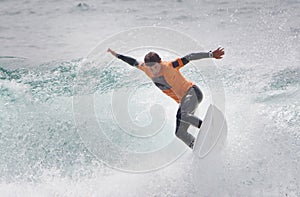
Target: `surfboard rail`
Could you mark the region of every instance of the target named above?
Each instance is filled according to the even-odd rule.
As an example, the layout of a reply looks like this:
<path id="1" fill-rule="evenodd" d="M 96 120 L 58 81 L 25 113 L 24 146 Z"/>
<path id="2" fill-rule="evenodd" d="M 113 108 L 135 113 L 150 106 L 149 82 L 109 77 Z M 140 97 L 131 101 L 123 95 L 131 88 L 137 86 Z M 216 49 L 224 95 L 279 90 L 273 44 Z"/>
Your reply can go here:
<path id="1" fill-rule="evenodd" d="M 215 105 L 211 104 L 210 105 L 204 118 L 195 142 L 193 152 L 197 157 L 202 158 L 206 157 L 216 146 L 217 144 L 221 144 L 224 143 L 226 135 L 227 135 L 227 123 L 224 115 L 221 110 L 218 109 Z"/>

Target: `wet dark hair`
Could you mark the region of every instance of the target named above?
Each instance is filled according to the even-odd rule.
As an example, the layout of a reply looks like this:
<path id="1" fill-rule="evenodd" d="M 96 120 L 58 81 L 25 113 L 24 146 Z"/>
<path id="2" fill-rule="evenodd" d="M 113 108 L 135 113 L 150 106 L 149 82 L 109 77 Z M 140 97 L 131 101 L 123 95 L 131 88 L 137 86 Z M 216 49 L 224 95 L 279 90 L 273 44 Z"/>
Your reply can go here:
<path id="1" fill-rule="evenodd" d="M 144 58 L 144 63 L 145 61 L 146 66 L 152 66 L 156 64 L 154 63 L 160 63 L 161 61 L 161 59 L 157 53 L 153 52 L 149 52 Z"/>

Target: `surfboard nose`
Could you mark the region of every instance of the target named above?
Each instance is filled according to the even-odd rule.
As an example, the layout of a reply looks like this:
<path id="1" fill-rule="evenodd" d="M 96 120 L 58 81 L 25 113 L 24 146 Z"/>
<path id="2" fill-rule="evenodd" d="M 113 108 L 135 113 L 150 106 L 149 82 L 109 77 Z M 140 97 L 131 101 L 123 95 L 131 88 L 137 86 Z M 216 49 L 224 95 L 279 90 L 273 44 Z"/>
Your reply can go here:
<path id="1" fill-rule="evenodd" d="M 198 133 L 196 141 L 194 147 L 193 151 L 196 156 L 200 158 L 203 158 L 207 156 L 217 145 L 224 145 L 225 139 L 226 141 L 227 131 L 227 123 L 224 115 L 215 105 L 211 104 L 210 105 Z"/>

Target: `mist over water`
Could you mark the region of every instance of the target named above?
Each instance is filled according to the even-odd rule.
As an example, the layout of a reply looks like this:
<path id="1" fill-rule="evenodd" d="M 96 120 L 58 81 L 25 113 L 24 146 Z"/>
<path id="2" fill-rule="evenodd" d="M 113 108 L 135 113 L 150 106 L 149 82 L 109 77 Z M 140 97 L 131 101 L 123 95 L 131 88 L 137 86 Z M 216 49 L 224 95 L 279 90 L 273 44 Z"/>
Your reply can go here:
<path id="1" fill-rule="evenodd" d="M 0 190 L 1 196 L 300 196 L 299 174 L 300 146 L 300 117 L 299 113 L 300 83 L 299 51 L 300 5 L 299 1 L 161 1 L 151 2 L 133 1 L 86 1 L 82 2 L 64 1 L 0 1 L 0 8 Z M 182 70 L 185 76 L 198 84 L 206 96 L 197 113 L 203 119 L 211 94 L 205 79 L 217 79 L 223 82 L 225 93 L 225 109 L 228 126 L 227 142 L 222 151 L 216 150 L 203 160 L 194 159 L 192 153 L 189 149 L 177 160 L 161 169 L 145 173 L 129 173 L 113 169 L 90 152 L 78 134 L 73 112 L 73 96 L 95 94 L 95 109 L 109 109 L 110 100 L 104 99 L 115 90 L 130 87 L 140 89 L 133 94 L 132 102 L 141 103 L 135 107 L 131 105 L 131 117 L 139 124 L 143 124 L 151 119 L 147 103 L 165 105 L 168 129 L 160 133 L 154 141 L 146 143 L 117 135 L 119 131 L 114 118 L 96 110 L 97 117 L 103 120 L 102 126 L 110 139 L 117 145 L 131 150 L 142 146 L 138 151 L 159 148 L 175 139 L 174 130 L 177 104 L 165 97 L 150 83 L 138 87 L 139 79 L 124 83 L 124 78 L 132 72 L 132 68 L 118 60 L 108 67 L 109 62 L 103 62 L 98 66 L 92 66 L 85 69 L 79 85 L 74 89 L 82 61 L 97 44 L 113 34 L 139 26 L 167 27 L 187 34 L 197 41 L 207 51 L 215 49 L 220 45 L 225 48 L 225 57 L 221 60 L 214 60 L 218 69 L 217 76 L 189 64 Z M 99 147 L 109 154 L 113 165 L 123 161 L 115 159 L 108 147 Z M 130 52 L 141 61 L 147 51 Z M 163 53 L 162 59 L 174 58 L 174 54 Z M 123 54 L 122 48 L 113 48 Z M 185 55 L 195 51 L 186 51 Z"/>

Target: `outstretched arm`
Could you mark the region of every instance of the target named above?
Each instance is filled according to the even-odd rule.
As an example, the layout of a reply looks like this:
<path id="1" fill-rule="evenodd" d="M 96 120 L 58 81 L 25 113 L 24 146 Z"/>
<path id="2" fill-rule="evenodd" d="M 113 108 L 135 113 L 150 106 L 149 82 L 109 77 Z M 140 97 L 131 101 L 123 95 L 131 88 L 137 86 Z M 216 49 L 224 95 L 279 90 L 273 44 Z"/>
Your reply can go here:
<path id="1" fill-rule="evenodd" d="M 192 53 L 185 56 L 181 58 L 179 58 L 175 61 L 172 62 L 173 67 L 177 69 L 179 69 L 185 65 L 185 64 L 189 63 L 189 61 L 202 59 L 205 58 L 212 58 L 219 59 L 223 58 L 224 52 L 224 48 L 218 47 L 220 48 L 218 48 L 212 52 L 206 52 Z"/>
<path id="2" fill-rule="evenodd" d="M 213 58 L 220 59 L 224 57 L 222 57 L 224 54 L 224 48 L 218 47 L 220 48 L 218 48 L 212 52 L 211 51 L 206 53 L 207 52 L 193 53 L 189 54 L 183 57 L 184 58 L 189 61 L 202 59 L 205 58 Z"/>
<path id="3" fill-rule="evenodd" d="M 120 59 L 129 64 L 132 66 L 133 66 L 137 67 L 139 64 L 137 60 L 131 57 L 125 56 L 117 53 L 109 48 L 107 51 L 107 52 L 111 53 L 111 54 L 119 59 Z"/>

